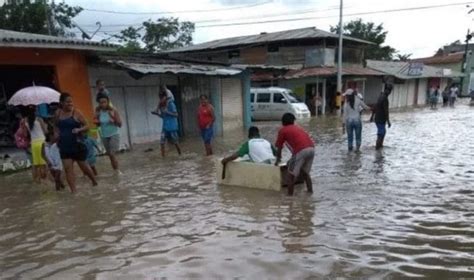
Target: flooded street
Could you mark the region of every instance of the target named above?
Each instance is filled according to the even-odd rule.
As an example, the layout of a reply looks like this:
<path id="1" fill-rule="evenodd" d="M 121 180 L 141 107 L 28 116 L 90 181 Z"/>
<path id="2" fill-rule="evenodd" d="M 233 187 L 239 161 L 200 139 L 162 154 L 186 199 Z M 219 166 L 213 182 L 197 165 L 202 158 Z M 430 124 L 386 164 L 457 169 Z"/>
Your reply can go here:
<path id="1" fill-rule="evenodd" d="M 474 276 L 474 109 L 461 104 L 456 108 L 424 109 L 391 114 L 393 127 L 388 130 L 385 149 L 381 152 L 374 151 L 376 125 L 364 123 L 362 151 L 360 155 L 347 152 L 346 136 L 342 134 L 339 119 L 333 117 L 313 119 L 302 123 L 317 141 L 316 156 L 313 167 L 314 195 L 308 195 L 302 187 L 297 188 L 295 197 L 287 197 L 284 193 L 216 185 L 213 158 L 204 158 L 200 141 L 186 140 L 183 146 L 184 154 L 180 159 L 172 150 L 168 159 L 162 160 L 155 145 L 155 152 L 145 153 L 146 147 L 136 147 L 133 152 L 120 155 L 124 175 L 119 177 L 108 174 L 110 167 L 106 158 L 99 158 L 99 186 L 93 189 L 85 179 L 80 178 L 77 196 L 66 192 L 57 193 L 48 188 L 31 185 L 30 173 L 24 172 L 0 177 L 0 279 L 175 279 L 179 278 L 222 279 L 306 279 L 324 277 L 339 277 L 373 279 L 422 276 L 442 279 Z M 229 152 L 245 139 L 245 133 L 237 133 L 232 137 L 217 139 L 216 148 L 219 156 Z M 279 123 L 257 123 L 265 137 L 274 142 Z"/>

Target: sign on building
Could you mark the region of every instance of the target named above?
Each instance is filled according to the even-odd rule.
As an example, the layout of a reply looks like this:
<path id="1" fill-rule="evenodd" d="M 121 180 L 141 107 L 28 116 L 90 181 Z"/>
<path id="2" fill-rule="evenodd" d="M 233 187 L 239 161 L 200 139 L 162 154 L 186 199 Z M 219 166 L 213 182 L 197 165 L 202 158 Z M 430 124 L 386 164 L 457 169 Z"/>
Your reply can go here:
<path id="1" fill-rule="evenodd" d="M 410 76 L 421 76 L 423 72 L 423 63 L 417 62 L 411 62 L 408 67 L 408 71 L 407 75 Z"/>

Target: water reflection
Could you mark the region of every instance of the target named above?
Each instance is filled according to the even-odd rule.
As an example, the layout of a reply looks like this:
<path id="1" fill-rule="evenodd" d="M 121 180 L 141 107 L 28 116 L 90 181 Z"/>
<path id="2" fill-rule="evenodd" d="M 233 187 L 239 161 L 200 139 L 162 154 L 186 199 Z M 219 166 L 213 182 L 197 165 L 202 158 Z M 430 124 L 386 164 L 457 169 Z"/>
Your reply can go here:
<path id="1" fill-rule="evenodd" d="M 474 155 L 474 142 L 469 140 L 474 129 L 472 108 L 460 104 L 456 109 L 420 110 L 393 114 L 393 126 L 387 134 L 387 148 L 382 151 L 374 151 L 375 129 L 372 124 L 364 123 L 362 153 L 347 153 L 345 137 L 340 130 L 340 120 L 334 117 L 325 117 L 302 122 L 317 142 L 315 161 L 313 167 L 314 195 L 308 195 L 303 187 L 297 188 L 295 197 L 289 198 L 284 193 L 220 186 L 215 183 L 214 158 L 204 158 L 200 140 L 186 140 L 183 144 L 184 155 L 180 158 L 172 153 L 164 161 L 158 154 L 157 146 L 137 147 L 131 152 L 120 156 L 125 174 L 121 178 L 107 174 L 110 167 L 106 159 L 99 159 L 100 185 L 93 189 L 82 179 L 77 195 L 53 192 L 43 187 L 32 186 L 26 172 L 0 177 L 0 279 L 97 279 L 256 278 L 273 279 L 358 278 L 369 279 L 419 277 L 446 279 L 451 278 L 473 278 L 474 227 L 473 186 L 474 170 L 471 163 Z M 245 131 L 238 130 L 215 142 L 216 150 L 220 155 L 234 150 L 245 138 Z M 257 123 L 264 137 L 274 142 L 279 123 Z M 156 148 L 154 152 L 144 153 L 148 147 Z"/>

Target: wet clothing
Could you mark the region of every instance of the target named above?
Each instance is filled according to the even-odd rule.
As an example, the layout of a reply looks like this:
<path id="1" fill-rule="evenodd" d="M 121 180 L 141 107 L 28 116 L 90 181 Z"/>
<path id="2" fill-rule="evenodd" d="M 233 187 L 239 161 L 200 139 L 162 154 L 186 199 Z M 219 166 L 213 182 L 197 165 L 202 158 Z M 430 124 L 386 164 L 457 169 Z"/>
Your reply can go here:
<path id="1" fill-rule="evenodd" d="M 214 135 L 213 127 L 212 127 L 214 119 L 213 111 L 212 106 L 208 104 L 209 105 L 200 105 L 198 111 L 198 124 L 201 131 L 201 135 L 203 140 L 205 144 L 210 144 Z"/>
<path id="2" fill-rule="evenodd" d="M 354 100 L 354 106 L 353 108 L 351 107 L 349 102 L 347 100 L 344 105 L 343 119 L 345 123 L 346 123 L 350 121 L 361 121 L 361 113 L 362 109 L 366 109 L 367 110 L 371 108 L 365 104 L 359 97 L 355 97 Z"/>
<path id="3" fill-rule="evenodd" d="M 33 127 L 30 127 L 29 123 L 25 118 L 25 122 L 26 126 L 27 127 L 30 134 L 30 137 L 31 141 L 40 140 L 45 140 L 45 135 L 42 127 L 40 122 L 37 117 L 34 122 Z"/>
<path id="4" fill-rule="evenodd" d="M 38 118 L 36 118 L 32 127 L 30 127 L 30 125 L 26 119 L 25 118 L 25 123 L 30 135 L 31 143 L 30 143 L 32 158 L 32 165 L 35 166 L 46 165 L 46 162 L 42 155 L 43 143 L 44 145 L 45 139 L 45 135 L 42 127 Z"/>
<path id="5" fill-rule="evenodd" d="M 270 142 L 264 139 L 260 138 L 253 138 L 248 141 L 242 145 L 239 149 L 237 153 L 239 157 L 243 157 L 248 155 L 251 160 L 256 163 L 270 163 L 276 159 L 275 155 L 276 153 L 275 149 Z"/>
<path id="6" fill-rule="evenodd" d="M 314 142 L 305 130 L 300 127 L 296 125 L 288 125 L 282 127 L 279 131 L 277 140 L 275 146 L 278 148 L 282 149 L 285 142 L 294 156 L 296 154 L 305 148 L 314 147 Z"/>
<path id="7" fill-rule="evenodd" d="M 110 111 L 106 111 L 101 110 L 99 113 L 100 130 L 102 138 L 106 138 L 114 136 L 119 134 L 119 129 L 117 125 L 112 121 L 111 113 Z"/>
<path id="8" fill-rule="evenodd" d="M 310 174 L 312 165 L 313 163 L 315 152 L 314 147 L 309 147 L 300 151 L 292 156 L 288 162 L 288 172 L 296 178 L 298 178 L 302 170 L 303 171 L 307 174 Z"/>
<path id="9" fill-rule="evenodd" d="M 58 145 L 60 150 L 60 154 L 62 159 L 70 159 L 78 161 L 85 161 L 87 154 L 87 149 L 83 143 L 79 140 L 79 136 L 71 131 L 76 128 L 81 128 L 82 124 L 74 118 L 74 111 L 71 116 L 64 119 L 59 119 L 57 126 L 59 130 L 59 140 Z"/>
<path id="10" fill-rule="evenodd" d="M 208 128 L 205 128 L 201 129 L 201 136 L 205 144 L 211 144 L 212 140 L 214 136 L 214 130 L 212 126 Z"/>
<path id="11" fill-rule="evenodd" d="M 87 163 L 91 166 L 95 166 L 96 162 L 97 152 L 97 144 L 96 140 L 91 137 L 86 137 L 84 140 L 84 144 L 86 145 L 87 151 L 87 155 L 86 159 Z"/>
<path id="12" fill-rule="evenodd" d="M 356 146 L 359 147 L 361 146 L 362 127 L 362 123 L 360 119 L 358 120 L 352 120 L 354 119 L 346 121 L 346 129 L 348 137 L 348 149 L 351 150 L 353 149 L 354 134 L 355 134 L 356 142 Z"/>
<path id="13" fill-rule="evenodd" d="M 214 120 L 213 110 L 211 105 L 200 105 L 198 111 L 198 122 L 200 129 L 204 129 L 208 127 L 209 126 L 211 126 Z"/>
<path id="14" fill-rule="evenodd" d="M 119 134 L 115 134 L 115 135 L 109 137 L 103 138 L 101 138 L 102 142 L 107 154 L 110 155 L 112 155 L 116 153 L 120 150 L 120 136 Z"/>
<path id="15" fill-rule="evenodd" d="M 377 135 L 380 136 L 385 136 L 386 132 L 386 127 L 385 123 L 376 123 L 377 131 Z"/>
<path id="16" fill-rule="evenodd" d="M 161 144 L 166 144 L 167 141 L 169 141 L 173 144 L 178 144 L 179 139 L 177 131 L 165 131 L 163 130 L 161 134 L 160 143 Z"/>
<path id="17" fill-rule="evenodd" d="M 178 121 L 177 116 L 175 116 L 169 113 L 177 113 L 177 109 L 175 104 L 173 100 L 169 100 L 166 107 L 166 111 L 161 113 L 161 116 L 163 120 L 163 131 L 168 132 L 177 132 L 178 130 Z"/>
<path id="18" fill-rule="evenodd" d="M 42 150 L 44 142 L 44 140 L 32 140 L 31 143 L 32 164 L 33 166 L 37 166 L 46 165 L 46 162 L 42 154 Z"/>
<path id="19" fill-rule="evenodd" d="M 49 169 L 62 171 L 63 167 L 58 146 L 55 142 L 54 144 L 45 143 L 44 145 L 44 149 L 45 155 L 48 160 L 48 161 L 51 165 Z"/>
<path id="20" fill-rule="evenodd" d="M 382 93 L 379 98 L 375 106 L 374 111 L 375 114 L 374 121 L 376 123 L 386 124 L 389 120 L 389 104 L 388 97 L 384 94 Z"/>

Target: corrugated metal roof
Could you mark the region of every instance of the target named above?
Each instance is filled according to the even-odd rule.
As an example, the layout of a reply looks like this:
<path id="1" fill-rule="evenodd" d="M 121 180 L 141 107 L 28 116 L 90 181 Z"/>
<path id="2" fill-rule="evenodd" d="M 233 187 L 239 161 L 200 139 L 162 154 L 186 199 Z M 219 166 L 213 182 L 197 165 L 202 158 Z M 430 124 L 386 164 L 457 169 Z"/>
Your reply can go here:
<path id="1" fill-rule="evenodd" d="M 0 47 L 42 48 L 61 49 L 95 50 L 98 51 L 110 51 L 115 49 L 118 47 L 112 44 L 93 41 L 89 41 L 45 35 L 13 31 L 0 29 Z"/>
<path id="2" fill-rule="evenodd" d="M 190 74 L 199 75 L 222 76 L 230 76 L 239 74 L 244 70 L 222 66 L 210 65 L 199 64 L 181 63 L 145 64 L 147 63 L 131 63 L 122 61 L 110 60 L 108 62 L 117 66 L 131 70 L 139 73 L 144 75 L 149 74 L 163 74 L 167 73 L 174 74 Z"/>
<path id="3" fill-rule="evenodd" d="M 410 60 L 413 61 L 418 62 L 422 62 L 426 64 L 444 64 L 461 63 L 463 60 L 464 52 L 457 52 L 459 53 L 454 53 L 446 55 L 442 55 L 429 57 L 414 59 Z"/>
<path id="4" fill-rule="evenodd" d="M 284 77 L 286 79 L 295 79 L 307 77 L 328 76 L 332 76 L 337 74 L 337 67 L 312 67 L 310 68 L 305 68 L 298 70 L 293 70 L 288 72 Z M 381 76 L 385 74 L 372 69 L 362 67 L 352 66 L 345 66 L 342 70 L 343 75 L 352 76 Z"/>
<path id="5" fill-rule="evenodd" d="M 332 38 L 337 39 L 339 35 L 318 29 L 314 27 L 308 27 L 310 28 L 305 28 L 275 32 L 244 36 L 221 39 L 175 49 L 168 51 L 169 52 L 186 52 L 202 50 L 210 50 L 227 47 L 243 45 L 259 44 L 282 41 L 306 39 L 313 39 Z M 356 42 L 364 44 L 375 44 L 371 42 L 347 36 L 343 36 L 344 40 Z"/>
<path id="6" fill-rule="evenodd" d="M 400 79 L 412 79 L 421 78 L 444 77 L 459 77 L 464 75 L 459 72 L 441 68 L 434 67 L 432 66 L 424 65 L 420 75 L 408 75 L 410 67 L 410 62 L 379 61 L 373 60 L 367 60 L 367 67 L 384 73 L 388 75 L 394 76 Z"/>

